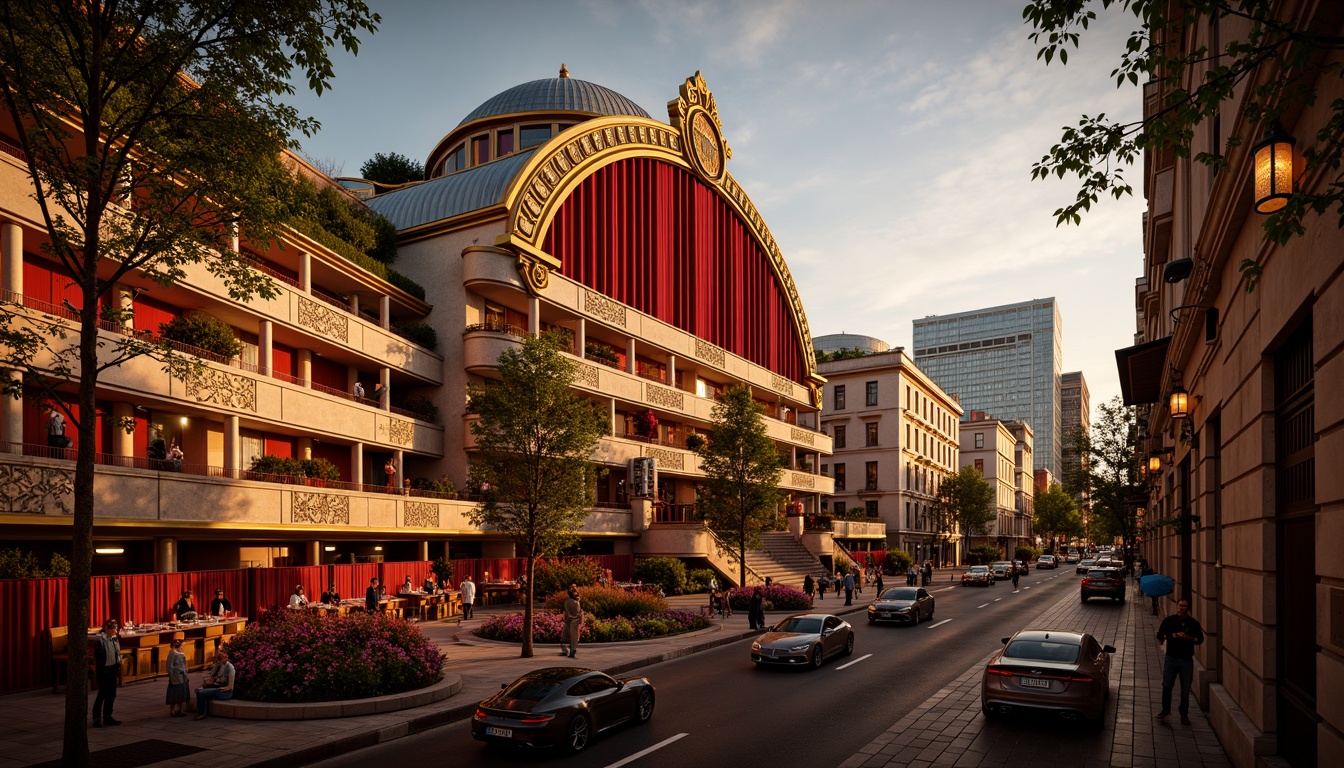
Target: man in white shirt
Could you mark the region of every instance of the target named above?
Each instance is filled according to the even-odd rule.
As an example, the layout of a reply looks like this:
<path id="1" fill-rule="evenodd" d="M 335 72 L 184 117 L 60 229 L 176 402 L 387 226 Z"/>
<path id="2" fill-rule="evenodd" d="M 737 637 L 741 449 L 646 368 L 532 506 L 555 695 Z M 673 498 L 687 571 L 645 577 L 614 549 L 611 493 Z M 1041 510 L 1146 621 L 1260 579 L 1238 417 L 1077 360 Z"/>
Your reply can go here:
<path id="1" fill-rule="evenodd" d="M 462 593 L 463 603 L 463 620 L 473 618 L 473 606 L 476 593 L 476 586 L 470 576 L 466 576 L 459 585 Z"/>
<path id="2" fill-rule="evenodd" d="M 49 447 L 60 448 L 64 448 L 68 446 L 68 441 L 65 435 L 65 420 L 63 415 L 58 408 L 53 407 L 47 423 L 47 439 Z"/>

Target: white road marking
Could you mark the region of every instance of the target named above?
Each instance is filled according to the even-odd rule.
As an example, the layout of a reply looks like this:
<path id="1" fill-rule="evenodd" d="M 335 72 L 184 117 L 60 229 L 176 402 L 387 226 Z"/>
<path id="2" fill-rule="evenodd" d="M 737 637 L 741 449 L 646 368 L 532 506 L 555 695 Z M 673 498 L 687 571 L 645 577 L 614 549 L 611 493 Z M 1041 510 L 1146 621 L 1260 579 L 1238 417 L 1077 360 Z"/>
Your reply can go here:
<path id="1" fill-rule="evenodd" d="M 991 604 L 990 603 L 986 603 L 976 607 L 978 608 L 982 608 L 987 606 Z"/>
<path id="2" fill-rule="evenodd" d="M 935 590 L 929 590 L 932 592 L 942 592 L 951 590 L 957 588 L 955 585 Z"/>
<path id="3" fill-rule="evenodd" d="M 1030 586 L 1026 586 L 1025 588 L 1024 586 L 1024 589 L 1028 589 L 1032 588 Z"/>
<path id="4" fill-rule="evenodd" d="M 1001 598 L 996 598 L 995 597 L 994 602 L 997 602 L 1003 599 Z"/>
<path id="5" fill-rule="evenodd" d="M 835 668 L 837 671 L 845 669 L 866 659 L 872 656 L 872 654 L 866 654 L 862 656 L 847 663 L 842 665 Z"/>
<path id="6" fill-rule="evenodd" d="M 951 621 L 953 619 L 947 619 L 928 626 L 927 629 L 933 629 L 943 625 Z"/>
<path id="7" fill-rule="evenodd" d="M 1014 590 L 1012 593 L 1012 594 L 1016 594 L 1020 592 L 1022 590 Z"/>
<path id="8" fill-rule="evenodd" d="M 618 768 L 634 761 L 665 746 L 669 745 L 688 735 L 687 733 L 680 733 L 661 742 L 614 763 L 611 764 L 605 768 Z"/>

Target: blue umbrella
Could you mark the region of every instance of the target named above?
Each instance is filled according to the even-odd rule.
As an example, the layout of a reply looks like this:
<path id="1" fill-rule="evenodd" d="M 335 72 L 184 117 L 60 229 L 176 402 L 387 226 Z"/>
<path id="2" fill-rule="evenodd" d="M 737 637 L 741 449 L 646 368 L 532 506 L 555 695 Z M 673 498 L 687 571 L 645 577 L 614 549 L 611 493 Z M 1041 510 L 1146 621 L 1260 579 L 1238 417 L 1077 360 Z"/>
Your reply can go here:
<path id="1" fill-rule="evenodd" d="M 1170 577 L 1158 574 L 1151 574 L 1140 578 L 1140 591 L 1145 595 L 1152 597 L 1159 597 L 1171 594 L 1174 590 L 1174 580 Z"/>

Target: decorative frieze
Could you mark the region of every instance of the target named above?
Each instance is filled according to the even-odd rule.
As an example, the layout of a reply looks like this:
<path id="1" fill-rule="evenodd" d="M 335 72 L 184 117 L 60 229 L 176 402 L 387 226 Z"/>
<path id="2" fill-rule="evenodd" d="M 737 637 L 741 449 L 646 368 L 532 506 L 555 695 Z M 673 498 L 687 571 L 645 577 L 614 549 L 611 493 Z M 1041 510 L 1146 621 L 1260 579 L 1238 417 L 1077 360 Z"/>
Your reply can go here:
<path id="1" fill-rule="evenodd" d="M 648 447 L 644 450 L 648 457 L 654 458 L 658 467 L 665 467 L 671 469 L 684 470 L 685 454 L 678 451 L 662 449 L 653 447 Z"/>
<path id="2" fill-rule="evenodd" d="M 11 513 L 32 514 L 40 515 L 55 512 L 65 515 L 72 515 L 73 472 L 62 468 L 16 464 L 0 464 L 0 511 Z"/>
<path id="3" fill-rule="evenodd" d="M 695 338 L 695 353 L 696 357 L 721 369 L 726 368 L 726 355 L 725 350 L 699 338 Z"/>
<path id="4" fill-rule="evenodd" d="M 626 308 L 621 304 L 599 293 L 592 291 L 585 291 L 584 310 L 596 317 L 613 325 L 625 327 L 627 322 L 627 315 Z"/>
<path id="5" fill-rule="evenodd" d="M 208 367 L 202 367 L 199 371 L 189 376 L 184 382 L 186 386 L 186 396 L 200 403 L 208 403 L 234 409 L 256 412 L 256 381 L 250 377 L 234 374 Z"/>
<path id="6" fill-rule="evenodd" d="M 791 429 L 791 440 L 805 444 L 810 446 L 815 444 L 815 433 L 795 427 Z"/>
<path id="7" fill-rule="evenodd" d="M 415 431 L 415 427 L 413 422 L 395 419 L 390 419 L 388 430 L 389 443 L 405 446 L 409 446 L 413 443 Z"/>
<path id="8" fill-rule="evenodd" d="M 771 388 L 780 393 L 792 396 L 794 385 L 792 381 L 785 377 L 772 373 L 771 376 Z"/>
<path id="9" fill-rule="evenodd" d="M 599 369 L 595 366 L 584 364 L 578 364 L 576 368 L 575 381 L 591 388 L 595 389 L 599 389 Z"/>
<path id="10" fill-rule="evenodd" d="M 307 298 L 300 296 L 298 300 L 298 311 L 297 320 L 299 324 L 329 338 L 336 339 L 343 343 L 348 343 L 348 317 L 342 313 Z"/>
<path id="11" fill-rule="evenodd" d="M 678 390 L 658 386 L 650 383 L 645 383 L 645 400 L 651 404 L 670 409 L 681 410 L 684 406 L 684 393 Z"/>
<path id="12" fill-rule="evenodd" d="M 294 491 L 292 495 L 291 508 L 291 520 L 295 523 L 307 523 L 319 525 L 350 525 L 350 497 L 343 495 Z"/>
<path id="13" fill-rule="evenodd" d="M 815 488 L 815 476 L 806 473 L 792 472 L 791 485 L 796 487 Z"/>
<path id="14" fill-rule="evenodd" d="M 415 502 L 407 501 L 405 505 L 404 518 L 404 527 L 439 528 L 439 504 L 427 502 Z"/>

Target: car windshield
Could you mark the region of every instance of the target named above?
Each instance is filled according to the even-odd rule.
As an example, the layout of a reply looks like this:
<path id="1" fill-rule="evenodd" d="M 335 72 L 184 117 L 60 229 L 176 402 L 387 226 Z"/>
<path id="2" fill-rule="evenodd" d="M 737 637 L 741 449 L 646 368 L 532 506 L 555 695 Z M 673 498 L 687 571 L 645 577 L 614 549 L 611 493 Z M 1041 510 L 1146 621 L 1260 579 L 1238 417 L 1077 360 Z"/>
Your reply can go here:
<path id="1" fill-rule="evenodd" d="M 539 701 L 559 687 L 562 681 L 525 677 L 516 681 L 499 694 L 506 698 L 530 701 Z"/>
<path id="2" fill-rule="evenodd" d="M 1042 661 L 1070 663 L 1074 662 L 1078 659 L 1080 647 L 1077 643 L 1059 642 L 1048 640 L 1038 640 L 1018 639 L 1011 642 L 1004 653 L 1004 657 Z"/>
<path id="3" fill-rule="evenodd" d="M 821 619 L 815 618 L 793 617 L 780 622 L 775 628 L 775 631 L 805 634 L 820 634 L 822 625 Z"/>
<path id="4" fill-rule="evenodd" d="M 894 588 L 886 590 L 882 595 L 880 599 L 891 600 L 915 600 L 917 595 L 917 590 L 912 588 Z"/>
<path id="5" fill-rule="evenodd" d="M 1090 560 L 1086 560 L 1086 559 L 1081 561 L 1080 565 L 1087 566 L 1091 565 L 1096 561 Z"/>
<path id="6" fill-rule="evenodd" d="M 1119 578 L 1119 572 L 1114 569 L 1090 569 L 1087 575 L 1088 578 Z"/>
<path id="7" fill-rule="evenodd" d="M 972 566 L 969 571 L 971 574 L 978 573 L 983 573 L 988 571 L 988 567 L 984 566 Z"/>

